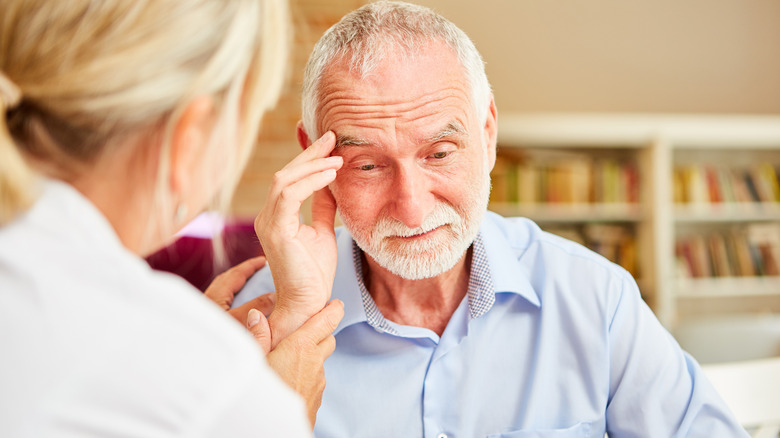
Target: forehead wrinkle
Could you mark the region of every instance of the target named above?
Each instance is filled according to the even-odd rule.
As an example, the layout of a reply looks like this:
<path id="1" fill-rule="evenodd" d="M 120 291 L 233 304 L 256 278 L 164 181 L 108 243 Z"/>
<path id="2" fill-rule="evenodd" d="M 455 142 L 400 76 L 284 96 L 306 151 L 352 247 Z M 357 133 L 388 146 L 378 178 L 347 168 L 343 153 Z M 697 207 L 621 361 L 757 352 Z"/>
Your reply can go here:
<path id="1" fill-rule="evenodd" d="M 356 97 L 353 91 L 335 91 L 331 93 L 325 93 L 328 97 L 322 100 L 317 112 L 320 123 L 335 111 L 337 115 L 359 115 L 364 118 L 402 118 L 410 113 L 423 110 L 426 106 L 434 105 L 447 100 L 454 99 L 461 102 L 464 108 L 471 109 L 471 103 L 468 95 L 451 88 L 434 90 L 412 99 L 400 99 L 396 97 L 378 97 L 370 101 L 366 98 Z M 451 107 L 460 105 L 450 104 Z"/>

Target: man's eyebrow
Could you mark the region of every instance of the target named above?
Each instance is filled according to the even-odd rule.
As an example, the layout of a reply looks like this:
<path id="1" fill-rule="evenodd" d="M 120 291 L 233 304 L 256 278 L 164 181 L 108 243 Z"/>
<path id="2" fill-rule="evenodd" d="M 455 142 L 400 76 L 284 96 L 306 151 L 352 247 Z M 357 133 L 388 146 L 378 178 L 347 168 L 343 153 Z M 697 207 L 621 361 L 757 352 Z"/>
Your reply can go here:
<path id="1" fill-rule="evenodd" d="M 450 137 L 458 135 L 462 135 L 466 134 L 466 130 L 460 122 L 456 121 L 451 121 L 441 130 L 426 140 L 431 143 Z"/>
<path id="2" fill-rule="evenodd" d="M 347 146 L 359 146 L 368 145 L 372 143 L 365 139 L 363 139 L 346 135 L 338 135 L 336 141 L 336 148 Z"/>
<path id="3" fill-rule="evenodd" d="M 426 139 L 426 142 L 433 143 L 452 136 L 461 135 L 465 135 L 466 131 L 462 124 L 458 121 L 451 121 L 442 129 L 430 137 Z M 373 143 L 366 139 L 345 135 L 337 135 L 335 148 L 338 148 L 348 146 L 365 146 L 370 145 Z"/>

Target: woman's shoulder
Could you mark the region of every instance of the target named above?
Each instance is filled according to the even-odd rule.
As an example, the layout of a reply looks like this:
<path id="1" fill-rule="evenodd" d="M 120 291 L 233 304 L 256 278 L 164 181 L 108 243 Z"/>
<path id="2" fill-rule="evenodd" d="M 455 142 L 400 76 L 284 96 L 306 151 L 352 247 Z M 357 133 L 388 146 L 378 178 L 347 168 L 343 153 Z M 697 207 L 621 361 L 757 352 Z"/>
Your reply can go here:
<path id="1" fill-rule="evenodd" d="M 101 275 L 99 266 L 94 266 L 89 279 L 81 272 L 72 272 L 73 278 L 33 282 L 24 284 L 24 289 L 10 293 L 15 299 L 1 301 L 16 307 L 3 309 L 3 329 L 16 333 L 16 340 L 3 343 L 11 378 L 1 378 L 7 395 L 18 402 L 15 413 L 18 418 L 33 417 L 56 423 L 70 417 L 79 419 L 79 412 L 101 412 L 126 431 L 135 431 L 137 435 L 156 435 L 155 429 L 186 431 L 196 424 L 208 429 L 225 427 L 220 417 L 234 410 L 275 409 L 267 400 L 276 400 L 279 412 L 291 411 L 292 419 L 299 403 L 268 366 L 255 342 L 240 325 L 184 281 L 171 275 L 148 270 L 131 262 L 129 266 Z M 234 419 L 238 424 L 259 426 L 256 419 Z M 6 419 L 9 428 L 15 423 L 10 410 Z M 272 425 L 276 420 L 265 418 Z M 111 425 L 105 435 L 111 435 Z"/>

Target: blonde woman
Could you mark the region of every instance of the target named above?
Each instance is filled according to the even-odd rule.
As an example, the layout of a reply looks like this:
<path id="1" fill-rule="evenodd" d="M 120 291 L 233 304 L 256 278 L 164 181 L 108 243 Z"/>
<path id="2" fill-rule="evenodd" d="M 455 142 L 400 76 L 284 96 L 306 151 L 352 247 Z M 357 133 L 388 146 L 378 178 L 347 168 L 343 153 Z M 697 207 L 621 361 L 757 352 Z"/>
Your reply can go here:
<path id="1" fill-rule="evenodd" d="M 237 323 L 181 279 L 150 270 L 140 257 L 166 244 L 176 230 L 208 206 L 225 208 L 254 142 L 262 114 L 274 105 L 282 79 L 287 37 L 287 6 L 278 0 L 4 0 L 0 6 L 0 352 L 0 437 L 114 436 L 176 437 L 309 436 L 323 388 L 322 362 L 335 348 L 331 334 L 344 312 L 339 301 L 326 306 L 331 278 L 336 261 L 317 262 L 313 254 L 331 249 L 331 235 L 296 223 L 300 201 L 331 182 L 341 160 L 325 158 L 334 144 L 330 133 L 289 170 L 281 173 L 271 197 L 274 221 L 258 220 L 266 253 L 279 272 L 277 307 L 267 320 L 254 309 L 247 318 L 257 342 Z M 296 308 L 297 294 L 314 291 L 319 298 L 314 306 Z M 332 201 L 320 194 L 318 199 L 332 230 Z M 265 361 L 258 343 L 268 352 L 268 361 L 305 400 L 288 388 Z M 244 279 L 263 263 L 255 259 L 238 276 Z"/>

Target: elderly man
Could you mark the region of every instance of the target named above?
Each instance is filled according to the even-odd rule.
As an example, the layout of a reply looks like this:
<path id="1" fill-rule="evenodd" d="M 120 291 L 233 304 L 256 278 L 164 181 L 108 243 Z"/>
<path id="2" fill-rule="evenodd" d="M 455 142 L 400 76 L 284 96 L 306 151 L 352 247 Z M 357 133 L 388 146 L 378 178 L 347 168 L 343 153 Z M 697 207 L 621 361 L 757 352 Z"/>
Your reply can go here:
<path id="1" fill-rule="evenodd" d="M 348 14 L 316 44 L 306 71 L 299 141 L 305 149 L 322 133 L 335 133 L 333 155 L 343 157 L 343 165 L 330 189 L 345 227 L 337 230 L 338 262 L 332 295 L 345 303 L 345 316 L 335 333 L 338 347 L 325 364 L 327 384 L 315 429 L 317 437 L 456 437 L 501 436 L 610 437 L 746 436 L 693 359 L 684 353 L 643 302 L 633 279 L 625 270 L 579 245 L 544 232 L 526 218 L 504 218 L 486 211 L 490 186 L 489 173 L 495 163 L 497 112 L 479 53 L 461 29 L 427 9 L 403 3 L 378 2 Z M 236 299 L 236 306 L 274 287 L 268 270 L 255 275 Z"/>

